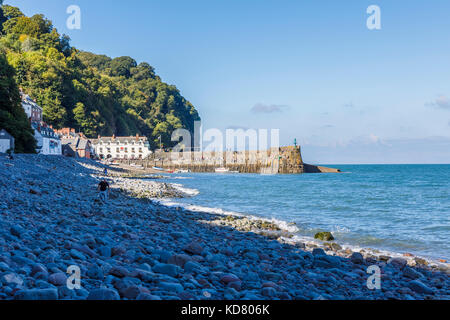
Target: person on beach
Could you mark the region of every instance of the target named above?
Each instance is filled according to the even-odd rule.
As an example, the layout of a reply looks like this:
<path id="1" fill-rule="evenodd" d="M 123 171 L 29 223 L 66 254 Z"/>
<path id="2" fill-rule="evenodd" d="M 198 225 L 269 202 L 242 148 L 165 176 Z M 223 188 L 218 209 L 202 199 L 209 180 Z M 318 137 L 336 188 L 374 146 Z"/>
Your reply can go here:
<path id="1" fill-rule="evenodd" d="M 108 198 L 110 187 L 108 183 L 105 179 L 102 179 L 98 185 L 97 190 L 101 191 L 100 192 L 99 196 L 101 201 L 105 203 L 108 199 Z"/>
<path id="2" fill-rule="evenodd" d="M 6 151 L 7 155 L 7 159 L 12 160 L 14 160 L 12 153 L 13 155 L 13 151 L 10 149 L 9 149 Z"/>
<path id="3" fill-rule="evenodd" d="M 108 171 L 106 167 L 105 167 L 103 172 L 106 177 L 108 175 Z"/>

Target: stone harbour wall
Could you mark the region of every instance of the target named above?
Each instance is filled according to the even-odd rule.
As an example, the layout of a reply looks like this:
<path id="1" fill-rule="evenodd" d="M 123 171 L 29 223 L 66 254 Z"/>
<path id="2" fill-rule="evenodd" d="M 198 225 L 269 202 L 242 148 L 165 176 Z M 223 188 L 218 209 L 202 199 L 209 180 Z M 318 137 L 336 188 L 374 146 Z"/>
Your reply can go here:
<path id="1" fill-rule="evenodd" d="M 272 148 L 266 151 L 235 151 L 213 152 L 188 152 L 177 154 L 170 152 L 157 152 L 152 154 L 149 158 L 142 160 L 121 159 L 116 161 L 125 164 L 132 164 L 146 168 L 158 167 L 170 170 L 189 170 L 192 172 L 214 172 L 218 168 L 224 168 L 241 173 L 282 174 L 318 173 L 321 172 L 340 172 L 340 170 L 336 169 L 306 164 L 302 161 L 301 148 L 296 146 L 286 146 L 288 147 Z"/>

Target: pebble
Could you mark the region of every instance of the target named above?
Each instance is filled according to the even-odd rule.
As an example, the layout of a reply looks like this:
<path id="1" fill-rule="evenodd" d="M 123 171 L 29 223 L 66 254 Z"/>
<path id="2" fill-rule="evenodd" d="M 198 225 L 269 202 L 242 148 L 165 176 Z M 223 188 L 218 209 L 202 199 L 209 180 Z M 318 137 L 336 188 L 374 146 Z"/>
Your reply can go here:
<path id="1" fill-rule="evenodd" d="M 56 286 L 65 286 L 67 283 L 67 277 L 65 273 L 59 272 L 61 273 L 57 273 L 51 274 L 48 278 L 48 282 Z"/>
<path id="2" fill-rule="evenodd" d="M 273 297 L 277 294 L 276 290 L 272 287 L 265 287 L 261 290 L 261 294 L 266 297 L 272 298 Z"/>
<path id="3" fill-rule="evenodd" d="M 403 272 L 404 276 L 414 280 L 422 277 L 423 275 L 419 272 L 414 270 L 413 268 L 409 267 L 404 267 Z"/>
<path id="4" fill-rule="evenodd" d="M 159 273 L 168 275 L 172 277 L 176 277 L 178 275 L 179 271 L 179 267 L 171 264 L 167 264 L 159 263 L 161 264 L 156 264 L 152 269 L 155 273 Z"/>
<path id="5" fill-rule="evenodd" d="M 176 265 L 180 267 L 184 267 L 184 265 L 188 262 L 192 260 L 191 257 L 185 254 L 177 254 L 172 256 L 168 259 L 168 263 Z"/>
<path id="6" fill-rule="evenodd" d="M 199 244 L 196 242 L 191 242 L 183 248 L 184 251 L 190 254 L 195 255 L 201 255 L 203 251 L 203 247 Z"/>
<path id="7" fill-rule="evenodd" d="M 408 285 L 409 288 L 416 292 L 420 294 L 434 294 L 434 291 L 430 288 L 418 280 L 412 280 Z"/>
<path id="8" fill-rule="evenodd" d="M 15 273 L 12 272 L 4 274 L 1 278 L 1 282 L 6 285 L 9 286 L 13 285 L 14 286 L 20 286 L 23 284 L 23 280 L 22 277 Z"/>
<path id="9" fill-rule="evenodd" d="M 108 288 L 98 288 L 100 289 L 95 289 L 89 292 L 89 294 L 87 298 L 87 300 L 120 300 L 120 297 L 116 290 Z"/>
<path id="10" fill-rule="evenodd" d="M 173 283 L 161 282 L 158 286 L 163 290 L 170 292 L 174 292 L 178 293 L 183 291 L 183 287 L 181 284 L 177 283 Z"/>
<path id="11" fill-rule="evenodd" d="M 129 273 L 127 269 L 125 267 L 119 266 L 114 266 L 109 270 L 109 274 L 117 277 L 120 278 L 126 277 Z"/>
<path id="12" fill-rule="evenodd" d="M 193 261 L 189 261 L 184 265 L 184 269 L 186 273 L 190 273 L 201 270 L 201 266 L 200 264 Z"/>
<path id="13" fill-rule="evenodd" d="M 24 233 L 24 229 L 20 226 L 16 225 L 10 228 L 10 233 L 15 236 L 19 238 L 21 238 L 23 233 Z"/>
<path id="14" fill-rule="evenodd" d="M 95 265 L 88 269 L 88 270 L 86 274 L 88 277 L 93 279 L 100 280 L 104 278 L 104 274 L 103 270 L 99 266 Z"/>
<path id="15" fill-rule="evenodd" d="M 160 300 L 162 299 L 158 296 L 150 294 L 144 293 L 140 293 L 136 298 L 136 300 Z"/>
<path id="16" fill-rule="evenodd" d="M 395 257 L 397 258 L 390 258 L 392 259 L 388 260 L 388 263 L 390 263 L 400 269 L 406 266 L 407 264 L 407 260 L 403 258 Z"/>
<path id="17" fill-rule="evenodd" d="M 357 252 L 356 252 L 352 253 L 352 254 L 350 258 L 351 262 L 355 263 L 356 264 L 362 264 L 364 261 L 364 259 L 361 253 Z"/>

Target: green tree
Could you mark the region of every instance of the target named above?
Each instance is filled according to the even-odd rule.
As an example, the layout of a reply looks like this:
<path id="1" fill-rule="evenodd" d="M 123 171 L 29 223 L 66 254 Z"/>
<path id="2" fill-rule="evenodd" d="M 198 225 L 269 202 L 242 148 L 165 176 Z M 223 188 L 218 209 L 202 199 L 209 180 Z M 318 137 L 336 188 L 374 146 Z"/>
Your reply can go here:
<path id="1" fill-rule="evenodd" d="M 15 152 L 20 153 L 35 153 L 36 143 L 32 129 L 25 113 L 21 105 L 19 90 L 14 79 L 14 70 L 8 63 L 4 54 L 0 52 L 0 129 L 4 129 L 10 133 L 15 139 Z"/>
<path id="2" fill-rule="evenodd" d="M 6 20 L 11 19 L 22 17 L 24 17 L 24 15 L 18 7 L 14 7 L 9 5 L 2 5 L 3 1 L 1 1 L 0 4 L 2 7 L 3 14 Z"/>
<path id="3" fill-rule="evenodd" d="M 114 76 L 123 76 L 127 78 L 131 77 L 131 69 L 136 67 L 137 65 L 136 61 L 129 57 L 125 56 L 123 57 L 119 57 L 112 60 L 109 64 L 109 66 L 111 70 L 111 75 Z"/>
<path id="4" fill-rule="evenodd" d="M 146 135 L 152 141 L 157 141 L 160 134 L 165 145 L 169 147 L 173 144 L 170 139 L 173 130 L 182 127 L 192 131 L 194 122 L 200 119 L 194 106 L 184 98 L 175 86 L 164 83 L 150 64 L 143 62 L 139 64 L 130 57 L 120 57 L 113 59 L 104 55 L 80 51 L 70 46 L 70 40 L 67 36 L 59 34 L 50 21 L 40 14 L 30 18 L 23 15 L 18 8 L 7 7 L 7 13 L 3 19 L 3 34 L 0 38 L 0 46 L 5 49 L 9 64 L 16 69 L 16 82 L 44 108 L 44 121 L 57 127 L 69 126 L 79 128 L 89 137 L 94 137 L 99 134 L 104 135 Z"/>

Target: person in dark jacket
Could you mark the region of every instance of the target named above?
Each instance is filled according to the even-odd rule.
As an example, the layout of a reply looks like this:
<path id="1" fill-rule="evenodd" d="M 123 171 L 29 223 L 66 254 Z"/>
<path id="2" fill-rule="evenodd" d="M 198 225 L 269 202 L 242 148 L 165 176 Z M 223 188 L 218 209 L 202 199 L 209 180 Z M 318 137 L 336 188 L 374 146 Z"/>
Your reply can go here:
<path id="1" fill-rule="evenodd" d="M 105 203 L 108 199 L 110 187 L 108 182 L 104 179 L 100 181 L 98 185 L 97 190 L 99 190 L 100 194 L 99 195 L 101 201 Z"/>

